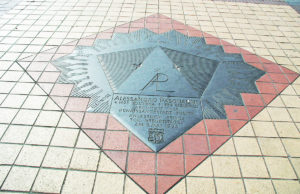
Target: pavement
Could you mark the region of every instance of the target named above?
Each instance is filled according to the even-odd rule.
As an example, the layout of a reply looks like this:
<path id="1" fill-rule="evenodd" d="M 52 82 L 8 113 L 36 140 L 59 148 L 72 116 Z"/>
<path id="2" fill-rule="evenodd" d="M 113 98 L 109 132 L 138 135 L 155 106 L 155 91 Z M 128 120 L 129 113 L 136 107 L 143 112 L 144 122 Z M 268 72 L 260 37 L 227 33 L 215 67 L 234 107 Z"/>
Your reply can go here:
<path id="1" fill-rule="evenodd" d="M 169 0 L 159 1 L 107 0 L 20 0 L 20 1 L 0 1 L 0 193 L 194 193 L 262 193 L 295 194 L 300 193 L 300 132 L 300 16 L 297 10 L 297 2 L 247 0 L 235 1 L 215 1 Z M 161 141 L 162 130 L 152 129 L 148 139 L 139 134 L 130 122 L 122 120 L 124 116 L 112 113 L 106 109 L 100 94 L 103 90 L 96 88 L 104 85 L 104 81 L 92 88 L 94 82 L 85 81 L 89 67 L 98 63 L 91 58 L 100 56 L 99 52 L 104 52 L 101 60 L 114 59 L 114 51 L 133 42 L 162 34 L 170 38 L 172 29 L 178 39 L 167 38 L 173 46 L 179 45 L 177 49 L 185 49 L 183 45 L 190 45 L 187 50 L 202 43 L 197 49 L 204 49 L 196 55 L 211 61 L 228 58 L 242 61 L 248 68 L 265 74 L 254 79 L 233 63 L 227 80 L 236 80 L 235 84 L 241 86 L 237 89 L 227 85 L 229 94 L 216 85 L 209 99 L 220 105 L 220 114 L 198 120 L 196 124 L 188 128 L 160 150 L 156 152 L 147 140 L 157 144 Z M 121 67 L 110 70 L 108 64 L 104 70 L 110 85 L 118 87 L 118 79 L 121 75 L 114 75 Z M 161 49 L 171 59 L 175 50 L 171 52 Z M 227 101 L 234 93 L 237 99 L 232 102 Z M 203 78 L 199 77 L 193 82 L 203 83 Z M 222 97 L 215 99 L 214 92 Z M 188 37 L 194 37 L 191 44 Z M 190 54 L 185 61 L 190 61 Z M 130 39 L 127 37 L 135 33 Z"/>

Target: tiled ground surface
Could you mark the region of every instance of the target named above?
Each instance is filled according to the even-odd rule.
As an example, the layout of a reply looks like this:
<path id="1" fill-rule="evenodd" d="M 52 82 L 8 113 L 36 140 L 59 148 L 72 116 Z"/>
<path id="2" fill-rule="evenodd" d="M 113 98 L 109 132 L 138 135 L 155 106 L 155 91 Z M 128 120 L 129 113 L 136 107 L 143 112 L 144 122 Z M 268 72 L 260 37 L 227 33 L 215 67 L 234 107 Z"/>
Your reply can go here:
<path id="1" fill-rule="evenodd" d="M 1 16 L 7 12 L 8 11 L 15 7 L 21 0 L 2 0 L 0 3 L 0 16 Z"/>
<path id="2" fill-rule="evenodd" d="M 41 89 L 14 61 L 79 39 L 127 22 L 157 13 L 160 13 L 220 38 L 299 73 L 300 51 L 300 38 L 299 15 L 290 6 L 278 5 L 224 2 L 163 1 L 159 2 L 111 1 L 43 1 L 27 2 L 23 1 L 1 18 L 0 45 L 0 162 L 0 179 L 1 191 L 68 193 L 141 193 L 145 192 L 117 167 L 77 126 Z M 299 193 L 300 157 L 299 147 L 300 109 L 300 78 L 288 87 L 265 109 L 255 117 L 211 156 L 171 189 L 170 193 L 290 193 Z M 153 185 L 144 185 L 145 190 L 153 190 Z M 151 182 L 143 177 L 144 182 Z"/>

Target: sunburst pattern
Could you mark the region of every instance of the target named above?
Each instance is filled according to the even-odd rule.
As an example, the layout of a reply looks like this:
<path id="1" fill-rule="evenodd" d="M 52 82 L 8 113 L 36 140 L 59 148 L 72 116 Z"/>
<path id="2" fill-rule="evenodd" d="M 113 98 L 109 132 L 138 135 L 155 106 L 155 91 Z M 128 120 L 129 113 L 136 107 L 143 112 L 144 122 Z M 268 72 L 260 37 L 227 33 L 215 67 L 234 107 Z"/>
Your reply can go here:
<path id="1" fill-rule="evenodd" d="M 225 105 L 244 105 L 240 93 L 258 93 L 255 81 L 262 76 L 265 72 L 245 63 L 241 55 L 225 53 L 221 46 L 206 44 L 204 38 L 196 37 L 189 37 L 176 31 L 170 31 L 159 35 L 146 29 L 142 29 L 128 34 L 115 33 L 111 40 L 97 40 L 92 47 L 77 47 L 74 52 L 53 62 L 62 72 L 60 83 L 72 83 L 76 85 L 72 95 L 74 96 L 91 98 L 88 111 L 93 112 L 110 113 L 117 117 L 122 123 L 152 149 L 158 151 L 203 119 L 226 119 Z M 149 140 L 148 133 L 149 126 L 138 126 L 127 113 L 118 113 L 117 109 L 126 107 L 121 105 L 116 106 L 112 99 L 115 93 L 124 95 L 163 96 L 169 98 L 197 98 L 197 108 L 184 110 L 197 113 L 183 117 L 183 122 L 176 126 L 163 126 L 165 135 L 163 142 L 154 143 Z M 170 78 L 166 83 L 162 84 L 163 90 L 169 92 L 159 92 L 155 82 L 153 86 L 147 84 L 153 77 L 155 69 L 159 69 Z M 161 63 L 169 63 L 172 65 L 168 68 Z M 144 90 L 145 85 L 151 90 Z M 149 122 L 142 119 L 141 123 Z M 133 103 L 131 108 L 135 109 Z"/>

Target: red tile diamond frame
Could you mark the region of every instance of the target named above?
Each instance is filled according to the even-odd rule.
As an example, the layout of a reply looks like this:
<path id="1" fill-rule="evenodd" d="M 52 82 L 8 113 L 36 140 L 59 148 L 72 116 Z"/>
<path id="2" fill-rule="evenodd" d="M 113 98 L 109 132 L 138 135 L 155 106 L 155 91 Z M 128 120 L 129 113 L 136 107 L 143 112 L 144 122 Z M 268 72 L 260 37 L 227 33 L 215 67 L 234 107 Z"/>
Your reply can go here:
<path id="1" fill-rule="evenodd" d="M 118 165 L 120 169 L 135 181 L 142 189 L 148 193 L 165 193 L 208 157 L 212 154 L 223 144 L 233 136 L 237 131 L 262 110 L 280 93 L 300 75 L 288 69 L 233 45 L 218 38 L 160 14 L 155 14 L 111 29 L 46 51 L 17 61 L 26 71 L 53 100 L 103 151 L 109 157 Z M 146 28 L 156 33 L 163 33 L 171 30 L 175 30 L 186 35 L 194 37 L 204 37 L 207 44 L 216 45 L 221 45 L 225 53 L 234 53 L 241 54 L 245 62 L 253 66 L 266 72 L 267 73 L 255 82 L 260 94 L 251 94 L 245 93 L 241 94 L 245 106 L 236 106 L 226 105 L 225 110 L 227 115 L 227 119 L 220 120 L 210 119 L 204 119 L 182 135 L 159 152 L 154 152 L 122 125 L 112 116 L 108 114 L 98 113 L 91 113 L 86 111 L 89 102 L 89 98 L 81 98 L 70 96 L 73 88 L 73 84 L 66 84 L 56 83 L 61 72 L 50 63 L 53 60 L 71 53 L 76 46 L 91 46 L 96 39 L 110 39 L 113 33 L 127 33 L 138 30 L 144 28 Z"/>

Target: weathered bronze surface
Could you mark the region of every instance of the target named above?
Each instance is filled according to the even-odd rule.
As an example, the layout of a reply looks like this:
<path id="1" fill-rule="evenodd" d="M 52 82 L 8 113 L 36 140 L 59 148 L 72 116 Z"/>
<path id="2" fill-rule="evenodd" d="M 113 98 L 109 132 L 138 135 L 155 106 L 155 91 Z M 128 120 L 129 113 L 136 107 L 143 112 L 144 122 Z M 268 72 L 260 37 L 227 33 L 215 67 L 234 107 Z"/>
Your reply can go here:
<path id="1" fill-rule="evenodd" d="M 226 119 L 224 105 L 244 105 L 240 93 L 258 93 L 255 82 L 264 72 L 244 62 L 240 54 L 225 54 L 221 46 L 207 45 L 202 37 L 188 37 L 176 31 L 172 31 L 162 34 L 157 34 L 145 29 L 127 34 L 115 34 L 111 40 L 97 40 L 93 47 L 79 47 L 70 55 L 61 58 L 53 62 L 62 72 L 60 83 L 75 83 L 76 87 L 71 95 L 91 98 L 88 111 L 110 113 L 154 151 L 160 150 L 204 118 L 209 119 Z"/>

